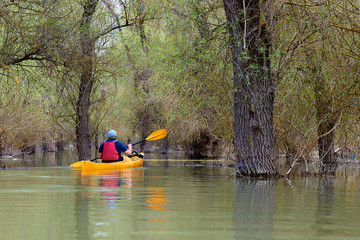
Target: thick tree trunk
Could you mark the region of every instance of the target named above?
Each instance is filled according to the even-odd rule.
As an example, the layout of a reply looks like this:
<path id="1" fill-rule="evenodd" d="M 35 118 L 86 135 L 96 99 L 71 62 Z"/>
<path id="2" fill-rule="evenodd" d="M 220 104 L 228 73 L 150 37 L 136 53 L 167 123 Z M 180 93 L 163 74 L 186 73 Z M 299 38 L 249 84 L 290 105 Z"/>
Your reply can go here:
<path id="1" fill-rule="evenodd" d="M 78 100 L 76 108 L 76 128 L 77 148 L 79 155 L 79 160 L 91 158 L 91 143 L 89 129 L 89 111 L 91 103 L 90 98 L 94 81 L 93 76 L 93 65 L 94 49 L 95 41 L 91 35 L 90 31 L 92 19 L 95 12 L 98 0 L 88 0 L 83 2 L 84 10 L 80 27 L 81 35 L 80 39 L 82 59 L 81 68 L 81 72 L 79 88 L 79 93 Z"/>
<path id="2" fill-rule="evenodd" d="M 97 155 L 99 148 L 99 135 L 97 132 L 95 135 L 94 144 L 95 149 L 94 150 L 94 154 L 96 158 L 97 156 Z"/>
<path id="3" fill-rule="evenodd" d="M 269 1 L 253 0 L 223 0 L 226 16 L 229 23 L 229 29 L 233 59 L 234 86 L 235 90 L 234 101 L 234 146 L 237 171 L 238 175 L 255 176 L 255 177 L 277 175 L 275 160 L 275 139 L 273 117 L 274 89 L 274 81 L 271 75 L 270 68 L 269 49 L 271 45 L 270 35 L 266 28 L 265 20 L 266 14 L 264 12 L 268 7 L 264 5 Z"/>
<path id="4" fill-rule="evenodd" d="M 85 79 L 87 77 L 82 77 L 81 82 L 79 89 L 79 97 L 76 110 L 77 117 L 76 132 L 77 144 L 77 148 L 79 155 L 79 160 L 86 159 L 91 159 L 91 143 L 89 129 L 89 117 L 90 99 L 90 95 L 91 89 L 89 89 L 92 85 L 92 83 L 88 83 Z"/>

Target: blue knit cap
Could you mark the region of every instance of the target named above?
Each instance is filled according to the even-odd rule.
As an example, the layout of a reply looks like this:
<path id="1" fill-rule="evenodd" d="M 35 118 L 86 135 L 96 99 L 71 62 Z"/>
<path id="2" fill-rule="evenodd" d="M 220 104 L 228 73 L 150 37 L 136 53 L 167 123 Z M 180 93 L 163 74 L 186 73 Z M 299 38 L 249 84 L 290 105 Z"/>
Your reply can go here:
<path id="1" fill-rule="evenodd" d="M 108 137 L 111 138 L 116 138 L 117 136 L 117 134 L 115 130 L 110 130 L 108 133 Z"/>

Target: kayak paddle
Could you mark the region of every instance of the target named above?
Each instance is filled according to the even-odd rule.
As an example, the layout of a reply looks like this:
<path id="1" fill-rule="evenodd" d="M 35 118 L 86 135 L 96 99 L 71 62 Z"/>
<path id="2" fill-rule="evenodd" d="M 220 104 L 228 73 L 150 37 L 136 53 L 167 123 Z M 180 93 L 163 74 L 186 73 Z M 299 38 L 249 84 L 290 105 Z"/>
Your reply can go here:
<path id="1" fill-rule="evenodd" d="M 158 130 L 149 135 L 146 139 L 140 141 L 132 144 L 133 145 L 135 145 L 143 142 L 148 141 L 158 140 L 164 138 L 167 134 L 167 133 L 166 129 L 161 129 L 159 130 Z"/>

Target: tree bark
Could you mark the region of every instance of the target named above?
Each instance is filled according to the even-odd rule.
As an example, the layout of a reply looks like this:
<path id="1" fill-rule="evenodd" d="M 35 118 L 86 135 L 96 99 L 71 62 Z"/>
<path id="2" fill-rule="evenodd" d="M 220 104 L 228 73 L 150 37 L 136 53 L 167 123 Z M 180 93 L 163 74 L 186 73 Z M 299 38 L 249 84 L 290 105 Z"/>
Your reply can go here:
<path id="1" fill-rule="evenodd" d="M 234 145 L 237 174 L 243 176 L 271 176 L 277 174 L 275 159 L 275 138 L 273 118 L 274 90 L 274 81 L 271 75 L 270 67 L 269 50 L 271 46 L 271 39 L 266 27 L 266 15 L 265 10 L 269 1 L 253 0 L 223 0 L 226 16 L 229 23 L 230 42 L 231 46 L 234 78 Z"/>
<path id="2" fill-rule="evenodd" d="M 94 148 L 95 146 L 94 152 L 96 158 L 97 156 L 97 155 L 99 148 L 99 135 L 96 131 L 94 142 Z"/>
<path id="3" fill-rule="evenodd" d="M 91 93 L 94 82 L 93 75 L 93 64 L 95 41 L 90 32 L 92 19 L 95 12 L 98 0 L 88 0 L 83 2 L 84 9 L 80 25 L 80 29 L 81 33 L 80 37 L 81 51 L 82 57 L 81 70 L 78 101 L 76 107 L 76 130 L 77 148 L 79 155 L 79 160 L 87 159 L 91 159 L 91 142 L 89 130 L 89 111 L 91 103 L 90 98 Z"/>

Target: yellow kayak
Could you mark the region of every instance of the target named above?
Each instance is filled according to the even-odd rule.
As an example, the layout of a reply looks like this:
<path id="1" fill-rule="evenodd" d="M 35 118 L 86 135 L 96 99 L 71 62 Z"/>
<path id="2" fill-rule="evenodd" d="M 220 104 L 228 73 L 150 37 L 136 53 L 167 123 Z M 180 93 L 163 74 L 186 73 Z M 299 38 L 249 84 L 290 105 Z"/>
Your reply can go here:
<path id="1" fill-rule="evenodd" d="M 116 170 L 129 168 L 133 168 L 142 167 L 144 154 L 140 153 L 139 155 L 132 156 L 131 158 L 125 156 L 123 161 L 116 162 L 112 163 L 99 163 L 91 162 L 94 160 L 88 160 L 76 162 L 72 164 L 69 166 L 71 169 L 87 171 L 100 170 Z M 158 140 L 164 138 L 167 134 L 167 133 L 166 129 L 161 129 L 156 131 L 151 134 L 145 139 L 138 142 L 132 144 L 132 146 L 147 141 L 151 141 Z"/>
<path id="2" fill-rule="evenodd" d="M 85 161 L 81 161 L 74 163 L 69 166 L 71 168 L 84 170 L 83 171 L 105 170 L 116 170 L 120 169 L 133 168 L 142 167 L 143 165 L 143 157 L 144 155 L 145 154 L 141 153 L 137 156 L 129 157 L 123 156 L 124 160 L 122 161 L 111 163 L 98 163 L 89 161 L 89 160 Z"/>

